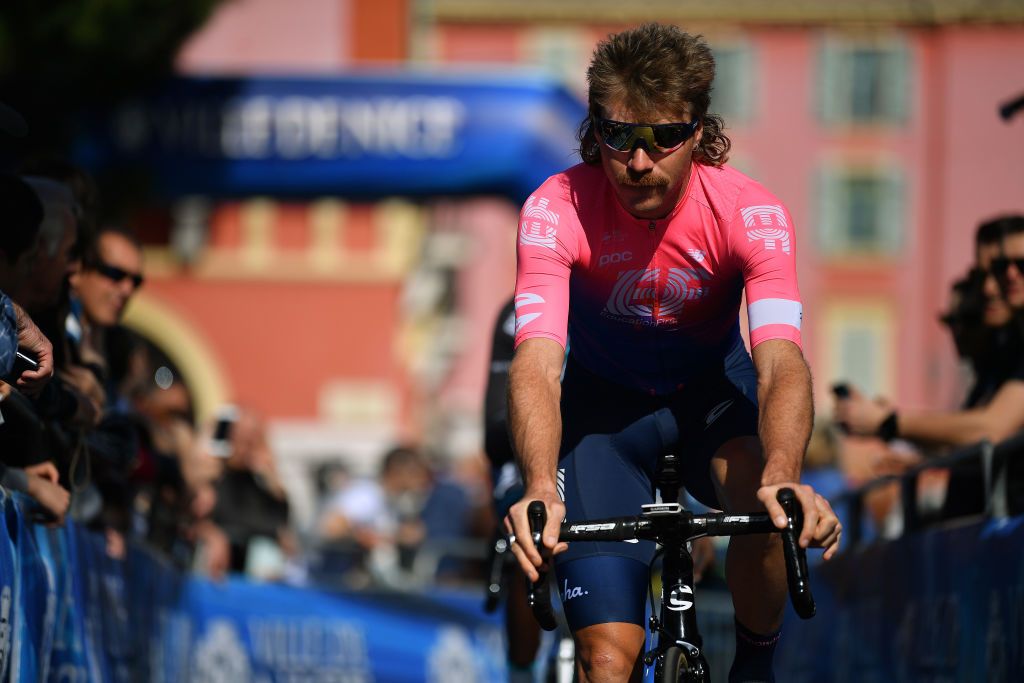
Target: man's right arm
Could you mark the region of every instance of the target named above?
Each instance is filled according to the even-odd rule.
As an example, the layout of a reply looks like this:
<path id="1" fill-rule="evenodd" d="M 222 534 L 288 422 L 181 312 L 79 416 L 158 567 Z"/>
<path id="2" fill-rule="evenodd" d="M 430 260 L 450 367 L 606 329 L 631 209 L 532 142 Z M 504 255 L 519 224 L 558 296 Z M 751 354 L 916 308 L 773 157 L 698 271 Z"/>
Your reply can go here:
<path id="1" fill-rule="evenodd" d="M 545 338 L 532 338 L 524 341 L 517 349 L 509 372 L 509 426 L 517 458 L 524 480 L 525 495 L 509 511 L 510 530 L 517 540 L 512 549 L 529 578 L 535 579 L 543 559 L 532 543 L 526 510 L 530 501 L 537 500 L 544 502 L 547 509 L 547 521 L 543 535 L 543 545 L 557 553 L 568 547 L 557 542 L 559 528 L 566 509 L 558 495 L 556 485 L 556 468 L 561 437 L 560 396 L 560 379 L 564 358 L 564 349 L 556 341 Z"/>

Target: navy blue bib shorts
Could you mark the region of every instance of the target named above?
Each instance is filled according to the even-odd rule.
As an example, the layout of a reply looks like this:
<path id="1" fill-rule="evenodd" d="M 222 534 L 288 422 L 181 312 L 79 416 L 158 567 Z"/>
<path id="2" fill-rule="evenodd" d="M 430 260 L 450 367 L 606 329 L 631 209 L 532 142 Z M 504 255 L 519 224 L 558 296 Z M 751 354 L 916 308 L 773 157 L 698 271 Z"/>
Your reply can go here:
<path id="1" fill-rule="evenodd" d="M 558 466 L 558 490 L 566 505 L 566 522 L 638 514 L 642 504 L 654 502 L 654 470 L 661 452 L 672 452 L 679 457 L 685 489 L 703 504 L 720 510 L 709 463 L 721 445 L 734 438 L 757 435 L 756 372 L 741 339 L 721 364 L 687 383 L 681 391 L 660 397 L 615 385 L 583 368 L 570 357 L 562 387 L 563 438 Z M 649 541 L 633 542 L 576 542 L 555 559 L 557 587 L 571 631 L 609 621 L 645 624 L 645 599 L 655 544 Z"/>

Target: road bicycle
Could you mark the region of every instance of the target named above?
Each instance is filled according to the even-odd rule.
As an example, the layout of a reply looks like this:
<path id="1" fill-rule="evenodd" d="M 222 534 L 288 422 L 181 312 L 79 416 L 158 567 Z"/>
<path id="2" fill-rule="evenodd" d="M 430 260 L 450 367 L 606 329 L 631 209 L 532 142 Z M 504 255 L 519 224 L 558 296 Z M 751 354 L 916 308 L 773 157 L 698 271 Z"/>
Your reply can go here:
<path id="1" fill-rule="evenodd" d="M 653 586 L 649 591 L 651 606 L 649 625 L 653 647 L 643 655 L 644 665 L 655 668 L 656 683 L 708 683 L 710 672 L 702 650 L 703 642 L 698 629 L 696 597 L 693 590 L 693 562 L 688 546 L 690 541 L 705 536 L 727 536 L 781 532 L 791 601 L 798 616 L 807 620 L 815 614 L 815 606 L 810 587 L 805 550 L 797 543 L 803 523 L 803 511 L 792 489 L 785 488 L 778 491 L 777 498 L 787 516 L 787 527 L 778 530 L 767 513 L 736 514 L 722 513 L 695 514 L 676 502 L 644 504 L 639 515 L 567 522 L 562 523 L 559 540 L 567 542 L 652 540 L 661 546 L 650 566 L 653 579 L 657 557 L 662 556 L 660 612 L 655 616 Z M 545 570 L 538 580 L 529 584 L 528 601 L 539 624 L 547 631 L 557 626 L 552 610 Z M 656 478 L 662 501 L 677 501 L 681 484 L 677 457 L 665 453 L 661 458 Z M 533 542 L 539 548 L 545 520 L 545 506 L 539 501 L 533 501 L 527 506 Z"/>

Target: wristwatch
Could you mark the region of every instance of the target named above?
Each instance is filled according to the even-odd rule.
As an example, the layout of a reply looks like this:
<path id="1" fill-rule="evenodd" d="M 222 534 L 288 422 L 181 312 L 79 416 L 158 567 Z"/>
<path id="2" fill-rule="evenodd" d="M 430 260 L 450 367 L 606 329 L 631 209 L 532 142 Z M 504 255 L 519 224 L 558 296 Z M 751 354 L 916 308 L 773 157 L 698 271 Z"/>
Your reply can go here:
<path id="1" fill-rule="evenodd" d="M 899 437 L 898 418 L 897 413 L 894 409 L 880 424 L 877 431 L 878 437 L 885 441 L 890 441 Z"/>

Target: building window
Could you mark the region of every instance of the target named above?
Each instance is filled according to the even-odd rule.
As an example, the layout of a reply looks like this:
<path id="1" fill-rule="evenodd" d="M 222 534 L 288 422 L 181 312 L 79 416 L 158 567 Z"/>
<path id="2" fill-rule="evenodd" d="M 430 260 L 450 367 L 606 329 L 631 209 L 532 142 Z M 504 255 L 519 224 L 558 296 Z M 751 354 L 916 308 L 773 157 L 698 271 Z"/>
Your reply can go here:
<path id="1" fill-rule="evenodd" d="M 858 40 L 838 38 L 827 38 L 822 45 L 819 68 L 818 101 L 819 114 L 826 124 L 879 124 L 898 125 L 907 121 L 910 81 L 909 52 L 904 40 L 895 38 L 872 40 Z"/>
<path id="2" fill-rule="evenodd" d="M 904 207 L 904 184 L 901 173 L 893 170 L 873 169 L 845 170 L 823 172 L 820 180 L 819 249 L 823 255 L 840 258 L 861 256 L 892 257 L 897 256 L 903 247 L 905 226 Z"/>
<path id="3" fill-rule="evenodd" d="M 750 120 L 752 111 L 753 87 L 752 69 L 754 62 L 751 49 L 744 44 L 734 45 L 715 45 L 713 49 L 716 65 L 716 75 L 713 86 L 710 107 L 711 113 L 722 116 L 727 125 L 734 122 Z"/>
<path id="4" fill-rule="evenodd" d="M 849 382 L 867 396 L 892 396 L 895 387 L 892 374 L 893 362 L 893 313 L 886 302 L 835 302 L 826 309 L 824 320 L 825 325 L 826 375 L 829 384 L 837 382 Z"/>
<path id="5" fill-rule="evenodd" d="M 523 49 L 526 62 L 543 70 L 553 77 L 561 81 L 578 94 L 586 92 L 586 72 L 592 49 L 592 45 L 588 42 L 584 33 L 578 28 L 540 27 L 527 32 Z"/>

